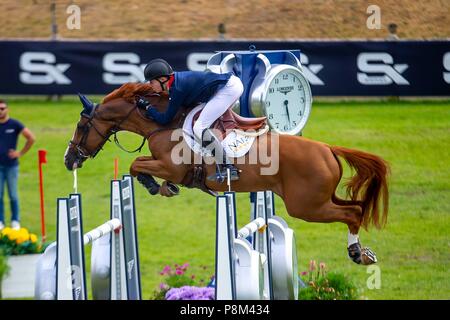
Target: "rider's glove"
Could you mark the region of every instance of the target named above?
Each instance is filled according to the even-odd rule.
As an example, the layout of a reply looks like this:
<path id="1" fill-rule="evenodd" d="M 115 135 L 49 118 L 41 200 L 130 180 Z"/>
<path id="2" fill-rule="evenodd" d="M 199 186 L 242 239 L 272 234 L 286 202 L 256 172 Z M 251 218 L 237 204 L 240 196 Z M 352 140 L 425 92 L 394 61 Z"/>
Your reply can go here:
<path id="1" fill-rule="evenodd" d="M 150 104 L 147 100 L 140 96 L 139 95 L 136 99 L 136 106 L 141 109 L 147 110 L 148 106 L 150 106 Z"/>

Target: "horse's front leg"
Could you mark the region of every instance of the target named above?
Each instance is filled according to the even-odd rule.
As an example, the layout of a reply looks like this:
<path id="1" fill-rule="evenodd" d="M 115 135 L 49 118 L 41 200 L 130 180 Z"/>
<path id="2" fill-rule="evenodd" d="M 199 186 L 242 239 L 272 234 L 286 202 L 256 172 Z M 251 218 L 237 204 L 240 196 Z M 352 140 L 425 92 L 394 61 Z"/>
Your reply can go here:
<path id="1" fill-rule="evenodd" d="M 175 184 L 171 183 L 172 177 L 170 172 L 167 168 L 163 161 L 157 160 L 150 156 L 142 156 L 135 159 L 131 165 L 130 170 L 131 175 L 138 178 L 136 179 L 148 190 L 150 194 L 154 195 L 158 193 L 164 196 L 170 197 L 179 194 L 179 188 Z M 154 175 L 165 180 L 161 187 L 159 184 L 154 178 L 153 175 Z"/>

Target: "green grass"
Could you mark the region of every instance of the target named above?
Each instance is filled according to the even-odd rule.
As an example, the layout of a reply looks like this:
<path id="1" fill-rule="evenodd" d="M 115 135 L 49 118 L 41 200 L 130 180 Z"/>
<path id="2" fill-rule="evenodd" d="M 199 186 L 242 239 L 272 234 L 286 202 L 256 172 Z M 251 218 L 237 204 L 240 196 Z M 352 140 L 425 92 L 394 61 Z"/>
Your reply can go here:
<path id="1" fill-rule="evenodd" d="M 387 227 L 380 231 L 361 232 L 362 243 L 371 247 L 378 255 L 381 274 L 381 289 L 369 290 L 365 284 L 369 276 L 366 267 L 354 264 L 346 256 L 346 226 L 342 224 L 318 224 L 308 223 L 288 217 L 281 201 L 277 201 L 278 214 L 286 219 L 295 232 L 299 259 L 299 271 L 306 270 L 310 260 L 325 262 L 330 270 L 347 274 L 361 290 L 363 299 L 450 299 L 449 267 L 450 263 L 450 156 L 450 102 L 412 102 L 373 102 L 315 103 L 310 120 L 304 132 L 305 137 L 337 145 L 364 150 L 382 156 L 391 164 L 392 176 L 390 183 L 390 213 Z M 144 298 L 149 298 L 161 279 L 158 273 L 166 264 L 189 262 L 197 278 L 209 278 L 214 272 L 215 222 L 215 199 L 199 191 L 182 188 L 180 196 L 173 198 L 151 197 L 136 183 L 136 198 L 140 257 Z M 37 100 L 11 100 L 11 114 L 25 123 L 37 136 L 36 146 L 21 160 L 20 191 L 23 225 L 40 234 L 37 151 L 40 147 L 48 150 L 48 164 L 44 167 L 46 220 L 49 240 L 55 240 L 56 198 L 65 196 L 72 191 L 72 174 L 63 167 L 63 154 L 75 127 L 81 106 L 74 100 L 59 102 L 45 102 Z M 126 154 L 109 142 L 95 160 L 88 161 L 78 173 L 79 189 L 83 196 L 84 229 L 88 230 L 109 218 L 109 182 L 113 177 L 113 158 L 120 158 L 120 173 L 126 173 L 135 155 Z M 239 211 L 238 219 L 240 226 L 249 219 L 248 194 L 239 194 L 237 198 Z M 138 137 L 128 134 L 123 137 L 124 144 L 132 148 L 140 142 Z M 209 267 L 206 271 L 201 266 Z"/>

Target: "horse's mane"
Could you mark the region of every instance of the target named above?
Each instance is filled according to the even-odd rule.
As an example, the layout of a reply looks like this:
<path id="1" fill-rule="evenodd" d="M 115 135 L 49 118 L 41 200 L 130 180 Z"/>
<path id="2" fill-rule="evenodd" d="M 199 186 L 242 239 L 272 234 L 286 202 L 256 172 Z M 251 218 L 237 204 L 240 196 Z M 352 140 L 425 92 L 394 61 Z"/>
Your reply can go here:
<path id="1" fill-rule="evenodd" d="M 144 96 L 154 93 L 149 83 L 125 83 L 119 88 L 113 91 L 109 94 L 103 99 L 102 103 L 105 103 L 114 99 L 122 98 L 123 99 L 130 103 L 135 103 L 135 96 L 139 95 Z"/>

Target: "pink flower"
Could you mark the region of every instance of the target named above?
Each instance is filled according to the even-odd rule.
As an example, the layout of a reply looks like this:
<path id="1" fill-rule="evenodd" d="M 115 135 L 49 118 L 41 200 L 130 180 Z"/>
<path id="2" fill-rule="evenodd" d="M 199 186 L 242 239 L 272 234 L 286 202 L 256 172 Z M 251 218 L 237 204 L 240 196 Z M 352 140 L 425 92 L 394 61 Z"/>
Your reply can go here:
<path id="1" fill-rule="evenodd" d="M 316 270 L 316 261 L 314 260 L 312 260 L 310 261 L 309 270 L 312 271 Z"/>
<path id="2" fill-rule="evenodd" d="M 180 269 L 177 269 L 176 272 L 177 275 L 183 275 L 184 273 L 184 271 Z"/>
<path id="3" fill-rule="evenodd" d="M 308 274 L 308 272 L 306 271 L 304 271 L 300 273 L 302 274 L 300 275 L 304 276 Z"/>
<path id="4" fill-rule="evenodd" d="M 323 262 L 321 262 L 319 266 L 321 270 L 324 270 L 326 267 L 325 263 Z"/>
<path id="5" fill-rule="evenodd" d="M 168 265 L 166 265 L 160 274 L 162 275 L 169 274 L 171 270 L 171 267 Z"/>

